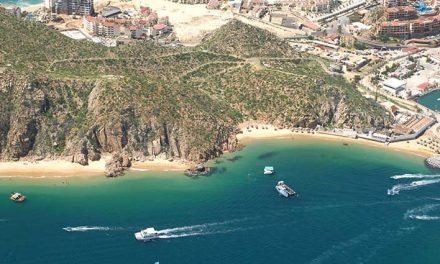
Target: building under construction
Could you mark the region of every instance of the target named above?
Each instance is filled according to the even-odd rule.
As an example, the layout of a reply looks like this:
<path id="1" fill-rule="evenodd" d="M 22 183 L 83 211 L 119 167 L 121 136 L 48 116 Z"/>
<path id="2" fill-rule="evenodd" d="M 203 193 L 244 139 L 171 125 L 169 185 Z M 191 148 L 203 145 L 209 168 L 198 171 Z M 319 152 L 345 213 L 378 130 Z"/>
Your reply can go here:
<path id="1" fill-rule="evenodd" d="M 94 1 L 92 0 L 46 0 L 45 3 L 45 7 L 51 11 L 52 12 L 57 14 L 78 15 L 90 15 L 94 14 Z"/>

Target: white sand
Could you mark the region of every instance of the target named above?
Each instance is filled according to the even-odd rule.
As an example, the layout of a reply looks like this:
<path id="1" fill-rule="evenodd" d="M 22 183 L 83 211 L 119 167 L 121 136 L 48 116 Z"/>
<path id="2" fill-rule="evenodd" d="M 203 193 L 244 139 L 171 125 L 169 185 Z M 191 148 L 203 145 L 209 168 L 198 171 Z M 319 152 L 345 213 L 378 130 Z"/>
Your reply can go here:
<path id="1" fill-rule="evenodd" d="M 84 166 L 64 160 L 51 160 L 49 161 L 39 161 L 31 162 L 27 161 L 9 162 L 4 162 L 0 163 L 0 177 L 61 177 L 84 176 L 98 176 L 104 174 L 105 164 L 104 160 L 94 162 L 90 162 L 88 166 Z"/>
<path id="2" fill-rule="evenodd" d="M 298 132 L 293 132 L 288 129 L 278 129 L 274 126 L 256 122 L 247 122 L 240 125 L 239 127 L 244 133 L 237 135 L 237 138 L 244 143 L 251 141 L 254 139 L 273 138 L 305 138 L 321 140 L 328 140 L 342 142 L 346 142 L 370 145 L 371 146 L 378 147 L 395 151 L 403 152 L 423 157 L 429 157 L 435 153 L 430 149 L 416 143 L 416 139 L 408 142 L 404 141 L 389 144 L 388 146 L 382 143 L 363 139 L 356 139 L 345 137 L 325 134 L 317 133 L 308 133 L 304 131 L 304 133 Z M 255 128 L 249 128 L 252 124 Z M 257 125 L 259 129 L 255 129 Z"/>

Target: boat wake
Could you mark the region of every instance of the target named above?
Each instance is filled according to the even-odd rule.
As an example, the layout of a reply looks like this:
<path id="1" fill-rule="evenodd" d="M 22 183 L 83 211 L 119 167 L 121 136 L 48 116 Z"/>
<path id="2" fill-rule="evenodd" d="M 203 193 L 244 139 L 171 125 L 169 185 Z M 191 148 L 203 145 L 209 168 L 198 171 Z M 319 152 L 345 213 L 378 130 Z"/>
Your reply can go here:
<path id="1" fill-rule="evenodd" d="M 80 232 L 97 231 L 103 231 L 118 230 L 122 230 L 122 228 L 117 227 L 113 227 L 95 226 L 79 226 L 75 227 L 65 227 L 62 229 L 68 232 Z"/>
<path id="2" fill-rule="evenodd" d="M 429 221 L 434 220 L 440 220 L 440 216 L 436 216 L 422 215 L 410 215 L 409 218 L 417 220 Z"/>
<path id="3" fill-rule="evenodd" d="M 427 214 L 435 210 L 440 207 L 440 204 L 429 204 L 427 205 L 426 205 L 408 210 L 404 215 L 404 219 L 408 219 L 426 221 L 440 220 L 440 216 L 435 216 L 429 215 Z"/>
<path id="4" fill-rule="evenodd" d="M 179 238 L 183 237 L 196 236 L 200 236 L 218 234 L 224 234 L 234 232 L 242 231 L 246 231 L 251 229 L 253 228 L 230 228 L 232 229 L 228 229 L 213 231 L 206 230 L 202 231 L 190 232 L 186 233 L 182 233 L 163 235 L 159 235 L 158 237 L 162 239 Z"/>
<path id="5" fill-rule="evenodd" d="M 436 178 L 440 178 L 440 175 L 434 175 L 416 174 L 405 174 L 401 175 L 396 175 L 389 178 L 396 179 L 421 179 Z"/>
<path id="6" fill-rule="evenodd" d="M 157 230 L 158 234 L 170 234 L 178 232 L 193 231 L 203 230 L 210 229 L 214 228 L 218 226 L 224 226 L 226 225 L 244 221 L 247 219 L 235 219 L 237 220 L 232 220 L 220 222 L 216 222 L 203 224 L 186 226 L 172 228 L 160 230 Z"/>
<path id="7" fill-rule="evenodd" d="M 208 223 L 204 224 L 185 226 L 165 229 L 161 230 L 157 230 L 158 235 L 159 238 L 164 239 L 176 238 L 194 236 L 199 236 L 217 234 L 223 234 L 233 232 L 248 230 L 252 229 L 257 227 L 245 227 L 247 228 L 239 227 L 234 227 L 234 224 L 241 222 L 246 221 L 246 217 L 245 219 L 240 219 L 221 222 Z"/>
<path id="8" fill-rule="evenodd" d="M 409 183 L 399 184 L 392 186 L 392 188 L 390 189 L 388 189 L 388 195 L 396 195 L 400 193 L 400 191 L 406 191 L 416 189 L 423 186 L 439 183 L 440 181 L 440 177 L 439 179 L 425 180 L 413 181 Z"/>

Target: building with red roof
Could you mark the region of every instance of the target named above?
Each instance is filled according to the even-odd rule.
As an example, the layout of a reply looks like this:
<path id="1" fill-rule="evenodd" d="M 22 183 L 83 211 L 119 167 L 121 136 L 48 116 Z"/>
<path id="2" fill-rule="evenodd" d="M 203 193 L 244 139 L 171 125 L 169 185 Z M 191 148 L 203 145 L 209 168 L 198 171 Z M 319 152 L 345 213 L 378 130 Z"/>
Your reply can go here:
<path id="1" fill-rule="evenodd" d="M 419 84 L 417 87 L 417 89 L 423 92 L 427 90 L 428 89 L 433 87 L 433 84 L 432 84 L 428 82 L 426 82 Z"/>

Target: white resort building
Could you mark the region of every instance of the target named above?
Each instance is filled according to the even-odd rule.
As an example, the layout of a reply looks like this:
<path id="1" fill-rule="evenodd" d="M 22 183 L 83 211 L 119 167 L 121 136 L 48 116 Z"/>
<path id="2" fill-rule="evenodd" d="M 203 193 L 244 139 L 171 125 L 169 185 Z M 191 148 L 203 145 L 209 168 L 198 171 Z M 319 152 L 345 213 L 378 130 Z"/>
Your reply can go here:
<path id="1" fill-rule="evenodd" d="M 394 78 L 391 78 L 386 80 L 383 83 L 382 89 L 392 94 L 393 95 L 397 96 L 406 90 L 406 83 L 405 81 Z"/>

